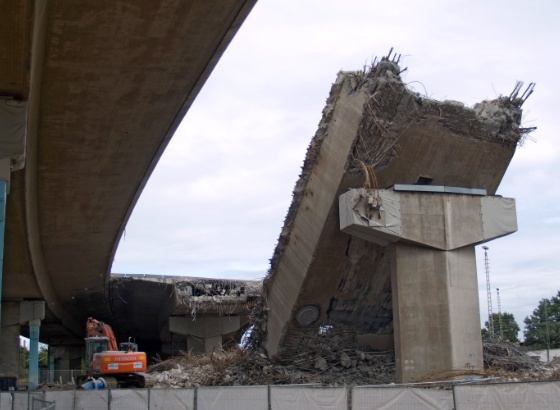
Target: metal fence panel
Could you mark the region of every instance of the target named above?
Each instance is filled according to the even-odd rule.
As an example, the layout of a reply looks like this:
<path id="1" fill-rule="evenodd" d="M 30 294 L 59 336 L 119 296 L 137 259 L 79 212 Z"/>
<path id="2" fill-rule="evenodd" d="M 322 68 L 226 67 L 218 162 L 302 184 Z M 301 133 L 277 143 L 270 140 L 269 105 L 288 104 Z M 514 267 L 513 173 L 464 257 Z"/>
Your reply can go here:
<path id="1" fill-rule="evenodd" d="M 212 410 L 217 409 L 240 410 L 268 410 L 268 386 L 234 386 L 232 387 L 202 387 L 197 389 L 197 410 Z"/>
<path id="2" fill-rule="evenodd" d="M 109 399 L 108 390 L 93 390 L 87 391 L 75 390 L 75 401 L 74 410 L 109 410 Z"/>
<path id="3" fill-rule="evenodd" d="M 41 398 L 31 396 L 31 410 L 54 410 L 55 408 L 55 403 L 50 401 L 45 400 Z"/>
<path id="4" fill-rule="evenodd" d="M 536 409 L 547 410 L 560 409 L 560 381 L 549 382 L 512 383 L 502 384 L 480 385 L 457 385 L 453 387 L 456 409 L 461 410 L 489 408 L 499 410 Z"/>
<path id="5" fill-rule="evenodd" d="M 194 409 L 194 389 L 150 389 L 149 406 L 150 410 L 190 410 Z"/>
<path id="6" fill-rule="evenodd" d="M 453 394 L 451 390 L 446 391 L 414 388 L 402 387 L 355 387 L 352 391 L 352 410 L 383 410 L 387 409 L 396 410 L 422 409 L 431 410 L 449 410 L 453 408 Z"/>
<path id="7" fill-rule="evenodd" d="M 25 392 L 14 392 L 13 399 L 13 410 L 28 410 L 29 406 L 29 395 L 27 391 Z"/>
<path id="8" fill-rule="evenodd" d="M 347 399 L 347 388 L 329 388 L 311 387 L 273 386 L 270 390 L 271 410 L 347 410 L 348 406 Z"/>
<path id="9" fill-rule="evenodd" d="M 148 396 L 149 392 L 147 389 L 114 389 L 110 391 L 110 410 L 149 410 Z"/>
<path id="10" fill-rule="evenodd" d="M 0 393 L 0 410 L 12 410 L 12 394 L 8 392 L 4 392 Z"/>
<path id="11" fill-rule="evenodd" d="M 45 400 L 54 401 L 56 405 L 56 408 L 61 410 L 68 409 L 74 409 L 74 400 L 75 390 L 69 390 L 67 391 L 45 391 Z"/>

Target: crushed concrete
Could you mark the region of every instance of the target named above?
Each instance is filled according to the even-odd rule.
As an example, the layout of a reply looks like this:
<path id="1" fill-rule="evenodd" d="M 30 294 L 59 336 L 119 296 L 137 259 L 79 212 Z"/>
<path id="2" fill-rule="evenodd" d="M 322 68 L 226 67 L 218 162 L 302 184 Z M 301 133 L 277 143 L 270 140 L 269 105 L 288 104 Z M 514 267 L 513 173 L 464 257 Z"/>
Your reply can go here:
<path id="1" fill-rule="evenodd" d="M 308 334 L 303 338 L 308 342 L 290 364 L 283 364 L 270 360 L 263 351 L 244 351 L 236 349 L 207 356 L 193 356 L 186 353 L 154 365 L 147 376 L 147 383 L 154 388 L 213 386 L 298 384 L 316 383 L 326 386 L 395 384 L 394 351 L 378 352 L 352 348 L 347 334 L 331 333 L 327 332 L 318 333 L 315 338 Z M 497 340 L 484 342 L 485 370 L 461 369 L 440 371 L 427 375 L 416 382 L 432 387 L 443 387 L 436 382 L 448 382 L 483 379 L 487 382 L 510 382 L 544 380 L 554 379 L 560 372 L 560 364 L 543 364 L 529 356 L 525 350 L 518 345 Z M 514 370 L 512 363 L 516 364 Z"/>
<path id="2" fill-rule="evenodd" d="M 383 385 L 395 383 L 394 351 L 379 352 L 357 349 L 348 332 L 332 332 L 327 331 L 317 332 L 315 337 L 309 333 L 305 335 L 306 344 L 290 364 L 282 364 L 269 359 L 263 350 L 243 350 L 237 347 L 223 352 L 216 352 L 210 355 L 196 355 L 184 353 L 153 364 L 145 375 L 147 388 L 188 388 L 206 386 L 277 385 L 284 384 L 317 384 L 325 386 L 364 385 Z M 484 342 L 485 370 L 460 369 L 437 371 L 416 381 L 430 388 L 448 388 L 455 382 L 480 379 L 485 382 L 514 382 L 558 379 L 560 375 L 560 363 L 543 364 L 533 358 L 520 346 L 496 339 Z M 63 390 L 76 389 L 74 384 L 48 383 L 40 386 L 39 390 Z"/>
<path id="3" fill-rule="evenodd" d="M 308 342 L 290 364 L 283 364 L 270 360 L 263 351 L 244 351 L 238 348 L 208 356 L 195 356 L 185 353 L 154 365 L 147 376 L 147 384 L 154 388 L 183 388 L 205 386 L 272 385 L 285 384 L 305 384 L 312 383 L 328 386 L 395 384 L 394 351 L 378 352 L 351 348 L 348 334 L 320 332 L 314 337 L 308 334 L 303 338 Z M 425 376 L 417 383 L 426 383 L 427 387 L 439 388 L 451 386 L 451 382 L 482 379 L 486 382 L 509 382 L 547 380 L 557 378 L 560 373 L 560 363 L 548 365 L 541 363 L 528 355 L 523 347 L 497 339 L 484 342 L 485 370 L 462 369 L 439 371 Z M 512 363 L 516 364 L 513 371 Z"/>

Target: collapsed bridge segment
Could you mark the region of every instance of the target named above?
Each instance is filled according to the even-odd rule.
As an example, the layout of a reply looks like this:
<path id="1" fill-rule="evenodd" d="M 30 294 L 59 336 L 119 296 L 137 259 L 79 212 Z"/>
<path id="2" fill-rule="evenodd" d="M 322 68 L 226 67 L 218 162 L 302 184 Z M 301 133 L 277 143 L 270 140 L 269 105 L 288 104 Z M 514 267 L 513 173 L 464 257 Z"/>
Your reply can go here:
<path id="1" fill-rule="evenodd" d="M 300 178 L 295 187 L 293 200 L 272 259 L 270 271 L 264 283 L 265 308 L 260 310 L 266 318 L 261 328 L 268 354 L 280 360 L 288 360 L 293 357 L 294 349 L 310 327 L 319 329 L 323 326 L 346 327 L 354 329 L 359 345 L 380 349 L 399 347 L 396 314 L 396 282 L 391 280 L 395 254 L 390 247 L 341 232 L 339 223 L 339 196 L 351 188 L 388 189 L 396 184 L 415 185 L 432 185 L 484 190 L 490 196 L 494 195 L 516 149 L 528 131 L 520 126 L 523 100 L 515 92 L 510 96 L 480 103 L 471 108 L 454 101 L 441 102 L 425 98 L 407 88 L 400 78 L 401 67 L 385 58 L 367 70 L 356 72 L 341 72 L 332 88 L 317 132 L 310 144 Z M 438 362 L 419 365 L 414 362 L 412 372 L 400 373 L 403 382 L 448 365 Z M 454 366 L 482 366 L 477 349 L 466 363 L 454 362 Z M 466 302 L 478 322 L 478 296 L 472 293 Z M 439 262 L 453 264 L 453 258 L 447 256 Z M 445 341 L 435 341 L 437 348 L 445 348 Z M 480 344 L 480 334 L 472 336 L 475 344 Z M 406 243 L 396 251 L 407 253 Z M 447 328 L 463 324 L 447 322 Z"/>

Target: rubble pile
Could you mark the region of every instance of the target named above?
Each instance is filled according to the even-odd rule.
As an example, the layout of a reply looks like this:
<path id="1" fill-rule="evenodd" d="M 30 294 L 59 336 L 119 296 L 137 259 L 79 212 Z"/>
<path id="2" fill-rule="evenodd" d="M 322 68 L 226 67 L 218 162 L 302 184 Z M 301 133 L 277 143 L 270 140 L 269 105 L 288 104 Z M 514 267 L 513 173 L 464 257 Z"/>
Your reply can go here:
<path id="1" fill-rule="evenodd" d="M 301 357 L 292 364 L 275 363 L 268 359 L 264 353 L 248 353 L 236 348 L 227 352 L 217 353 L 210 356 L 194 356 L 186 353 L 152 367 L 146 378 L 147 385 L 155 388 L 213 386 L 300 384 L 314 383 L 329 386 L 336 386 L 348 384 L 362 385 L 373 384 L 386 384 L 394 381 L 394 352 L 376 352 L 348 351 L 332 355 L 328 359 L 310 352 L 307 358 Z"/>
<path id="2" fill-rule="evenodd" d="M 483 341 L 483 358 L 485 368 L 513 372 L 533 370 L 537 370 L 540 366 L 539 361 L 528 355 L 526 350 L 518 345 L 495 338 L 493 339 Z"/>
<path id="3" fill-rule="evenodd" d="M 355 341 L 348 331 L 335 330 L 326 328 L 319 331 L 316 336 L 307 332 L 297 338 L 299 349 L 289 351 L 293 356 L 283 364 L 270 360 L 262 350 L 247 351 L 237 348 L 208 356 L 197 356 L 186 353 L 161 362 L 151 368 L 147 378 L 147 385 L 156 388 L 176 388 L 206 386 L 265 385 L 292 384 L 320 384 L 326 386 L 388 384 L 395 382 L 394 351 L 380 352 L 364 351 L 356 347 Z M 449 388 L 449 383 L 438 384 L 437 382 L 449 382 L 468 379 L 474 380 L 479 379 L 487 381 L 508 382 L 556 379 L 560 377 L 560 364 L 545 365 L 528 355 L 524 349 L 517 345 L 497 339 L 484 341 L 484 370 L 464 369 L 446 370 L 427 375 L 415 382 L 424 383 L 435 388 Z"/>
<path id="4" fill-rule="evenodd" d="M 394 382 L 394 351 L 378 352 L 361 350 L 357 346 L 354 332 L 348 329 L 335 329 L 331 327 L 321 327 L 290 335 L 294 345 L 290 350 L 290 358 L 281 363 L 270 360 L 261 348 L 245 350 L 236 347 L 226 352 L 213 354 L 209 356 L 196 356 L 186 353 L 157 364 L 150 369 L 152 387 L 189 387 L 202 385 L 213 386 L 286 384 L 296 384 L 315 383 L 328 386 L 351 384 L 359 385 L 376 384 L 384 384 Z"/>
<path id="5" fill-rule="evenodd" d="M 37 388 L 37 390 L 45 391 L 50 390 L 59 391 L 68 390 L 72 390 L 76 389 L 76 385 L 75 382 L 59 383 L 61 382 L 46 382 L 42 384 L 40 384 Z"/>
<path id="6" fill-rule="evenodd" d="M 299 350 L 291 350 L 292 358 L 286 362 L 281 363 L 270 360 L 262 349 L 246 350 L 236 347 L 224 352 L 215 352 L 209 355 L 196 355 L 184 352 L 169 359 L 160 361 L 151 367 L 145 375 L 147 388 L 188 388 L 206 386 L 275 385 L 288 384 L 315 384 L 327 386 L 395 384 L 394 351 L 379 352 L 362 350 L 356 347 L 355 341 L 348 330 L 321 329 L 314 335 L 307 332 L 299 337 Z M 485 370 L 465 369 L 443 370 L 427 375 L 415 382 L 431 388 L 450 388 L 452 383 L 467 380 L 485 382 L 512 382 L 560 379 L 560 360 L 553 360 L 549 366 L 532 357 L 520 346 L 497 339 L 483 341 Z M 75 389 L 75 384 L 49 383 L 39 386 L 39 390 L 60 390 Z"/>
<path id="7" fill-rule="evenodd" d="M 524 381 L 550 379 L 558 366 L 553 364 L 547 365 L 540 362 L 538 358 L 535 358 L 529 355 L 526 349 L 518 345 L 495 338 L 483 340 L 483 358 L 485 368 L 494 375 L 508 377 L 514 381 L 524 380 Z"/>

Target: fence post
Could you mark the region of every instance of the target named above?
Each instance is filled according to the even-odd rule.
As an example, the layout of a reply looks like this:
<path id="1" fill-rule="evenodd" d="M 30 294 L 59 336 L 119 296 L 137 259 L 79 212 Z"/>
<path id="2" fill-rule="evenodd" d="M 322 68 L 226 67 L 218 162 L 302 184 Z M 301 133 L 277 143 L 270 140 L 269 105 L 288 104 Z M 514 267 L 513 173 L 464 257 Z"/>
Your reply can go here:
<path id="1" fill-rule="evenodd" d="M 272 410 L 271 403 L 271 384 L 267 385 L 267 389 L 268 405 L 268 410 Z"/>

